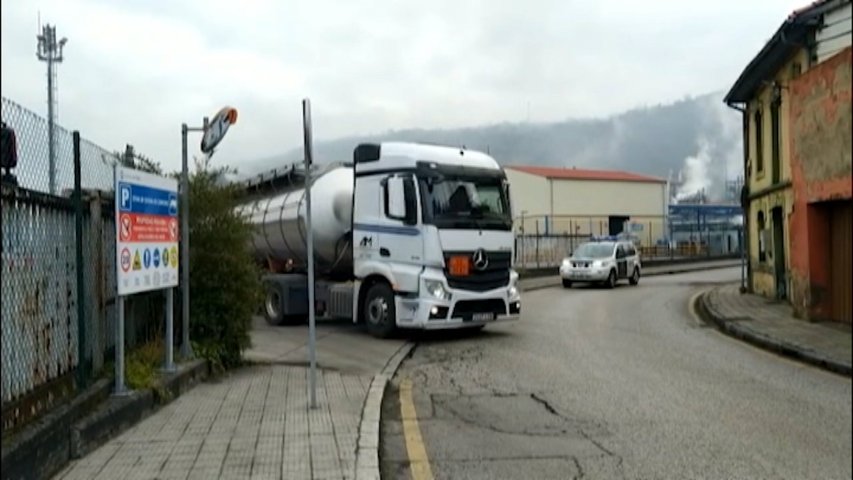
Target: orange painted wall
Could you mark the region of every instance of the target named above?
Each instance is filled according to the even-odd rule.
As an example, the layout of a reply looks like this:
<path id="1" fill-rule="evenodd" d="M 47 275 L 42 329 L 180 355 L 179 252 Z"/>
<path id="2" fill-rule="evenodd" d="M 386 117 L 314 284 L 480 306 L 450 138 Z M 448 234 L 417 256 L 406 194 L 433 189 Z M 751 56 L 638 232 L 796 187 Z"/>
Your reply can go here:
<path id="1" fill-rule="evenodd" d="M 809 70 L 789 82 L 791 126 L 789 141 L 791 156 L 791 169 L 794 206 L 790 218 L 791 302 L 796 313 L 804 318 L 815 319 L 827 318 L 829 314 L 829 234 L 830 230 L 828 216 L 821 202 L 853 199 L 851 159 L 851 60 L 853 50 L 849 47 L 843 51 Z"/>

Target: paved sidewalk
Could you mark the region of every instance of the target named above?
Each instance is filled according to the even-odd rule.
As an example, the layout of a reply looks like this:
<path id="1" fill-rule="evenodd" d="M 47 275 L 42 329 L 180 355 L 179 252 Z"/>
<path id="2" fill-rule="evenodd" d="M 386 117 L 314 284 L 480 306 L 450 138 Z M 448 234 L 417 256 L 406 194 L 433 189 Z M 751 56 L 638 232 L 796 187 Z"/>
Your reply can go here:
<path id="1" fill-rule="evenodd" d="M 121 479 L 138 478 L 155 479 L 234 479 L 243 478 L 298 479 L 353 478 L 356 446 L 361 409 L 371 377 L 318 370 L 318 410 L 307 409 L 307 369 L 303 367 L 273 366 L 255 366 L 237 371 L 216 382 L 201 384 L 153 415 L 86 457 L 73 463 L 56 477 L 63 479 Z"/>
<path id="2" fill-rule="evenodd" d="M 728 259 L 703 262 L 695 262 L 642 268 L 642 276 L 655 276 L 690 272 L 724 268 L 739 267 L 741 263 L 740 260 L 735 260 Z M 558 275 L 550 276 L 522 279 L 520 284 L 523 291 L 528 291 L 557 286 L 561 285 L 561 280 Z"/>
<path id="3" fill-rule="evenodd" d="M 347 322 L 317 322 L 318 347 L 317 410 L 309 409 L 307 354 L 307 326 L 271 327 L 260 319 L 253 324 L 252 338 L 254 345 L 244 356 L 256 364 L 227 373 L 222 377 L 197 386 L 138 424 L 85 457 L 72 463 L 54 478 L 61 479 L 255 479 L 334 479 L 377 478 L 357 464 L 359 435 L 367 431 L 362 423 L 368 392 L 375 377 L 381 377 L 387 363 L 398 356 L 406 343 L 403 339 L 379 340 L 368 336 L 362 329 Z M 378 435 L 378 416 L 375 427 Z"/>
<path id="4" fill-rule="evenodd" d="M 828 322 L 814 323 L 794 318 L 791 307 L 785 303 L 770 300 L 756 295 L 739 294 L 739 284 L 729 284 L 708 290 L 700 296 L 698 305 L 701 313 L 725 332 L 761 347 L 801 360 L 844 375 L 851 375 L 851 345 L 853 337 L 850 325 Z"/>

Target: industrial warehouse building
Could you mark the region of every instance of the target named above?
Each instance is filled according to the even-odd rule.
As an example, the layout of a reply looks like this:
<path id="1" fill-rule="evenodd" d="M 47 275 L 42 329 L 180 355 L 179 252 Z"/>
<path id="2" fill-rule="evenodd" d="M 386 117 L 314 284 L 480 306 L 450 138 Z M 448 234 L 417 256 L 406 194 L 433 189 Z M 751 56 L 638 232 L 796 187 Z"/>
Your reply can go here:
<path id="1" fill-rule="evenodd" d="M 621 171 L 590 170 L 573 168 L 556 168 L 525 166 L 506 166 L 505 170 L 510 187 L 516 233 L 520 235 L 523 243 L 517 246 L 517 261 L 534 266 L 553 265 L 578 243 L 587 240 L 591 236 L 629 234 L 639 246 L 651 246 L 666 237 L 667 183 L 665 179 Z"/>
<path id="2" fill-rule="evenodd" d="M 515 212 L 517 230 L 526 234 L 563 235 L 615 235 L 624 232 L 632 233 L 641 245 L 653 244 L 665 236 L 664 222 L 667 205 L 666 181 L 659 178 L 621 171 L 613 171 L 523 166 L 510 166 L 505 168 Z"/>

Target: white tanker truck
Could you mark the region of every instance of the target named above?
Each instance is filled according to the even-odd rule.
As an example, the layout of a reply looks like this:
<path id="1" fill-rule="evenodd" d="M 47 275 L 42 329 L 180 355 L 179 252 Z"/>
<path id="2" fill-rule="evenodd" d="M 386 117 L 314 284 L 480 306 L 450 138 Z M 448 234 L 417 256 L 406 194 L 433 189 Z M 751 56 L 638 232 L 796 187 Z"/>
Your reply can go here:
<path id="1" fill-rule="evenodd" d="M 519 318 L 521 306 L 516 273 L 512 267 L 514 244 L 509 187 L 503 170 L 493 158 L 480 152 L 440 146 L 406 143 L 359 144 L 355 149 L 353 163 L 332 165 L 312 174 L 311 198 L 316 279 L 315 300 L 317 318 L 345 318 L 364 323 L 373 336 L 387 337 L 398 328 L 431 329 L 480 328 L 492 322 Z M 304 173 L 295 167 L 286 172 L 259 176 L 246 182 L 249 198 L 237 208 L 256 226 L 252 245 L 258 260 L 269 270 L 262 280 L 266 289 L 263 310 L 267 321 L 273 325 L 304 323 L 308 312 Z"/>

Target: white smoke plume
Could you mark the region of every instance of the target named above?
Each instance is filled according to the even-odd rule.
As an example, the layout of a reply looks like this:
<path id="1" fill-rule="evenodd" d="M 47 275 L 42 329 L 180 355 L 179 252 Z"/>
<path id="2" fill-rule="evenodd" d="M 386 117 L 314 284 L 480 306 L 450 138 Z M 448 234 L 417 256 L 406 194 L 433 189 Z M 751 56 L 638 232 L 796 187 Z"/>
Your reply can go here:
<path id="1" fill-rule="evenodd" d="M 697 152 L 685 158 L 679 176 L 681 181 L 675 197 L 678 201 L 704 193 L 708 201 L 717 202 L 725 199 L 725 185 L 727 180 L 734 180 L 743 176 L 742 135 L 740 113 L 725 106 L 717 96 L 706 98 L 705 110 L 707 113 L 701 135 L 696 139 Z"/>

